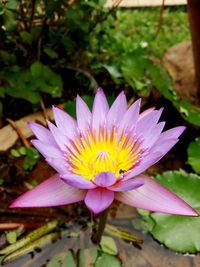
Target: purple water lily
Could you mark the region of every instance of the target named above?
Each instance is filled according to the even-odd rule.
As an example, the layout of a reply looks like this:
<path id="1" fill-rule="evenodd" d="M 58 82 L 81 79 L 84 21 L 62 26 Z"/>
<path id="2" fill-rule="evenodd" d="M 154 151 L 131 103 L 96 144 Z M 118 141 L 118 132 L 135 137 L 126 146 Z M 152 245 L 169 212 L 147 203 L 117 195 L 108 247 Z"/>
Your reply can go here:
<path id="1" fill-rule="evenodd" d="M 40 153 L 44 156 L 46 160 L 57 172 L 57 173 L 15 200 L 11 205 L 12 208 L 25 207 L 42 207 L 63 205 L 77 202 L 84 201 L 89 210 L 95 213 L 100 213 L 111 205 L 114 199 L 118 200 L 131 206 L 157 212 L 176 214 L 180 215 L 197 216 L 197 213 L 189 205 L 176 195 L 149 177 L 141 174 L 148 168 L 161 159 L 176 143 L 179 137 L 184 130 L 184 127 L 178 127 L 162 132 L 165 122 L 158 122 L 163 109 L 157 110 L 149 109 L 139 115 L 140 103 L 139 99 L 128 108 L 125 96 L 123 92 L 118 96 L 110 109 L 102 89 L 98 89 L 94 101 L 93 107 L 91 113 L 85 102 L 78 96 L 76 104 L 77 121 L 65 112 L 57 107 L 52 107 L 56 125 L 48 121 L 49 130 L 38 124 L 30 122 L 29 126 L 38 139 L 32 141 L 32 143 Z"/>

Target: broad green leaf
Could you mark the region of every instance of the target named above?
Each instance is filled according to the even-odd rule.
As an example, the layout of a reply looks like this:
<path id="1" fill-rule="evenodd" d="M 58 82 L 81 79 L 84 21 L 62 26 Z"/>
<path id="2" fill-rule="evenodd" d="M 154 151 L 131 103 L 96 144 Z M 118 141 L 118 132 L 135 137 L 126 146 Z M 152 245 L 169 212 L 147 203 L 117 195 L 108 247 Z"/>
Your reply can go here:
<path id="1" fill-rule="evenodd" d="M 49 267 L 61 267 L 62 266 L 61 263 L 62 265 L 62 260 L 61 256 L 54 256 L 47 264 L 46 266 Z"/>
<path id="2" fill-rule="evenodd" d="M 103 254 L 99 255 L 95 263 L 94 267 L 105 267 L 107 266 L 112 267 L 122 267 L 122 265 L 118 258 L 116 256 L 110 255 L 106 253 L 101 253 Z"/>
<path id="3" fill-rule="evenodd" d="M 114 239 L 112 237 L 106 236 L 102 236 L 100 244 L 102 251 L 111 255 L 116 255 L 118 254 L 118 250 Z"/>
<path id="4" fill-rule="evenodd" d="M 159 240 L 158 241 L 174 251 L 185 253 L 194 253 L 200 250 L 200 217 L 195 217 L 179 216 L 162 214 L 156 213 L 152 213 L 151 216 L 154 222 L 154 226 L 150 231 L 155 239 Z M 182 171 L 170 171 L 166 172 L 161 175 L 156 176 L 156 180 L 169 189 L 174 192 L 181 197 L 187 202 L 194 208 L 198 211 L 200 211 L 200 177 L 196 175 L 187 173 L 181 170 Z"/>
<path id="5" fill-rule="evenodd" d="M 199 174 L 200 172 L 200 138 L 196 138 L 194 142 L 190 143 L 187 151 L 188 153 L 188 162 L 192 167 L 195 172 Z"/>
<path id="6" fill-rule="evenodd" d="M 32 75 L 34 79 L 36 79 L 40 78 L 43 74 L 43 65 L 39 62 L 34 62 L 31 66 L 30 68 L 31 72 Z"/>
<path id="7" fill-rule="evenodd" d="M 94 248 L 85 249 L 81 249 L 79 252 L 78 257 L 78 266 L 80 267 L 84 267 L 93 266 L 96 260 L 98 253 L 98 249 L 100 248 L 96 247 L 92 247 Z"/>
<path id="8" fill-rule="evenodd" d="M 163 95 L 166 98 L 172 102 L 172 103 L 175 107 L 180 113 L 185 120 L 195 125 L 200 126 L 200 108 L 195 106 L 184 100 L 180 99 L 180 98 L 173 89 L 173 84 L 172 79 L 167 71 L 162 67 L 154 64 L 149 70 L 152 78 L 152 82 L 156 87 Z"/>
<path id="9" fill-rule="evenodd" d="M 63 263 L 62 267 L 76 267 L 76 265 L 73 255 L 71 251 L 67 251 L 67 255 L 65 257 L 63 261 Z"/>

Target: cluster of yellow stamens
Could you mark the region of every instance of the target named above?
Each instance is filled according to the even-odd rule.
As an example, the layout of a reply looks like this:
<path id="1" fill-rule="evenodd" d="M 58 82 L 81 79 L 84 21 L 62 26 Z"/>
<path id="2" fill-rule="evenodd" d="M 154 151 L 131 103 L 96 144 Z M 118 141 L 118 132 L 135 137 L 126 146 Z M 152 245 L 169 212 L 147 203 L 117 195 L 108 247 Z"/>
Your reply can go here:
<path id="1" fill-rule="evenodd" d="M 89 180 L 93 180 L 96 175 L 102 172 L 113 172 L 117 178 L 123 173 L 133 169 L 140 159 L 141 155 L 140 143 L 129 134 L 123 133 L 119 135 L 115 127 L 113 127 L 110 131 L 105 128 L 101 128 L 98 133 L 93 133 L 95 131 L 89 130 L 87 136 L 82 135 L 75 140 L 71 141 L 71 145 L 68 149 L 67 158 L 70 170 L 74 173 L 82 176 Z"/>

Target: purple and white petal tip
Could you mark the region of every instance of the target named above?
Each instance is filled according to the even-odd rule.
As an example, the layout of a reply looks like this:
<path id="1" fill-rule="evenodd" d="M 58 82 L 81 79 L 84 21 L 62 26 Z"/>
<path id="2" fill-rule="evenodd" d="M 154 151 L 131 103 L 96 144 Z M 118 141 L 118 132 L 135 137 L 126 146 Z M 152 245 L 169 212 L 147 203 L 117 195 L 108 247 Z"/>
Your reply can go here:
<path id="1" fill-rule="evenodd" d="M 24 208 L 45 207 L 58 206 L 63 205 L 70 204 L 81 201 L 84 199 L 86 192 L 83 190 L 79 190 L 67 185 L 61 180 L 59 175 L 55 174 L 34 188 L 25 193 L 21 196 L 16 199 L 10 206 L 10 208 Z"/>
<path id="2" fill-rule="evenodd" d="M 192 216 L 198 216 L 198 213 L 188 204 L 177 195 L 158 183 L 150 177 L 144 176 L 144 181 L 145 179 L 144 185 L 134 190 L 116 194 L 116 199 L 126 204 L 134 207 L 148 210 L 161 213 L 173 214 L 177 215 Z"/>

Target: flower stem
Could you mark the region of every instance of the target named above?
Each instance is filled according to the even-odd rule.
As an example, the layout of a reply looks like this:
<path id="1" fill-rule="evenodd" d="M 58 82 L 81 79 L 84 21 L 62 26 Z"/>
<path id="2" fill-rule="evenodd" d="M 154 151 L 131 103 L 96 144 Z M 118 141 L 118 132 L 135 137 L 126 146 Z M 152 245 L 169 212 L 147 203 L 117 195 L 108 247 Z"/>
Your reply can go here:
<path id="1" fill-rule="evenodd" d="M 104 210 L 100 215 L 99 218 L 99 222 L 96 236 L 95 241 L 98 245 L 100 243 L 102 235 L 104 231 L 107 219 L 108 213 L 108 209 Z"/>

